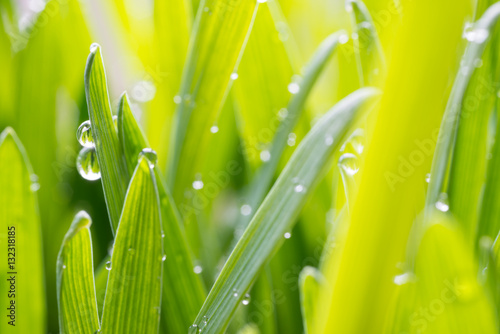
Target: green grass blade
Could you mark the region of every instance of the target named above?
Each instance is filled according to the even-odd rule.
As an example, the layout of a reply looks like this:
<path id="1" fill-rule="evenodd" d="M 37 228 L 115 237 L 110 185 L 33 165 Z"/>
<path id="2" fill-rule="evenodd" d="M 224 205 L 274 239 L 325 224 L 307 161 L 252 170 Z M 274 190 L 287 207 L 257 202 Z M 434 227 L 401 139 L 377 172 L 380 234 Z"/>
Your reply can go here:
<path id="1" fill-rule="evenodd" d="M 182 195 L 186 186 L 193 181 L 198 160 L 203 161 L 207 140 L 202 139 L 210 135 L 210 128 L 213 124 L 225 101 L 230 87 L 230 76 L 236 70 L 256 13 L 257 5 L 256 0 L 243 0 L 236 3 L 231 3 L 224 0 L 207 0 L 201 2 L 193 28 L 193 34 L 191 40 L 179 94 L 181 101 L 176 111 L 175 126 L 171 143 L 167 180 L 175 198 Z"/>
<path id="2" fill-rule="evenodd" d="M 2 270 L 1 275 L 0 290 L 4 295 L 4 315 L 0 325 L 0 333 L 46 333 L 46 312 L 44 278 L 40 219 L 38 213 L 38 205 L 34 190 L 40 185 L 32 180 L 33 172 L 24 148 L 13 129 L 7 128 L 0 136 L 0 227 L 2 232 L 0 233 L 1 255 L 3 260 L 0 266 Z M 7 322 L 13 320 L 9 318 L 10 312 L 7 308 L 14 299 L 15 303 L 15 328 Z M 15 296 L 11 296 L 9 279 L 12 275 L 16 276 L 15 281 Z M 14 263 L 10 260 L 14 258 Z"/>
<path id="3" fill-rule="evenodd" d="M 483 183 L 485 178 L 488 134 L 488 125 L 497 97 L 497 85 L 500 75 L 494 71 L 498 57 L 496 50 L 492 49 L 494 43 L 487 43 L 486 50 L 482 58 L 477 58 L 475 65 L 475 70 L 463 101 L 463 106 L 455 143 L 450 170 L 448 192 L 450 210 L 464 229 L 469 240 L 474 244 L 477 227 L 479 207 L 480 203 L 479 199 L 483 191 Z M 492 33 L 491 29 L 497 21 L 500 14 L 500 4 L 497 3 L 491 7 L 476 24 L 471 32 L 465 32 L 465 37 L 477 43 L 485 44 Z"/>
<path id="4" fill-rule="evenodd" d="M 93 139 L 96 147 L 97 157 L 101 173 L 102 183 L 109 215 L 111 225 L 113 233 L 116 231 L 124 199 L 128 177 L 125 164 L 121 155 L 118 136 L 113 121 L 106 80 L 106 76 L 102 58 L 100 46 L 94 46 L 87 60 L 85 72 L 85 89 L 90 122 L 91 122 Z"/>
<path id="5" fill-rule="evenodd" d="M 162 310 L 162 328 L 166 328 L 168 333 L 179 333 L 185 331 L 192 322 L 201 306 L 206 295 L 201 279 L 193 270 L 194 266 L 186 239 L 181 227 L 181 221 L 173 200 L 160 174 L 159 166 L 155 166 L 154 171 L 157 184 L 161 208 L 161 217 L 164 236 L 164 251 L 168 258 L 164 263 Z M 131 111 L 127 95 L 123 94 L 119 104 L 118 117 L 118 132 L 126 159 L 129 165 L 136 162 L 141 151 L 149 146 Z"/>
<path id="6" fill-rule="evenodd" d="M 160 316 L 161 292 L 161 285 L 163 262 L 162 235 L 159 201 L 155 178 L 149 162 L 146 158 L 141 158 L 130 182 L 115 240 L 111 261 L 108 266 L 110 270 L 102 319 L 102 333 L 154 333 L 158 332 Z"/>
<path id="7" fill-rule="evenodd" d="M 307 195 L 311 192 L 327 166 L 330 156 L 342 141 L 359 110 L 376 92 L 372 89 L 364 89 L 353 93 L 333 107 L 316 125 L 301 143 L 252 220 L 227 261 L 196 319 L 194 325 L 198 326 L 204 333 L 218 333 L 224 330 L 237 307 L 256 278 L 263 265 L 284 241 L 283 235 L 292 227 L 298 214 L 305 203 Z"/>
<path id="8" fill-rule="evenodd" d="M 94 275 L 90 226 L 92 222 L 90 216 L 85 212 L 81 210 L 75 217 L 65 237 L 58 256 L 57 265 L 57 284 L 60 333 L 94 333 L 100 328 L 99 324 L 94 279 Z"/>
<path id="9" fill-rule="evenodd" d="M 463 115 L 462 103 L 465 102 L 467 90 L 473 88 L 472 84 L 477 83 L 477 81 L 471 81 L 473 74 L 478 77 L 472 70 L 475 66 L 477 59 L 480 59 L 487 45 L 485 40 L 480 44 L 472 40 L 467 46 L 459 74 L 457 76 L 444 114 L 434 155 L 426 202 L 427 211 L 433 208 L 435 204 L 439 201 L 440 195 L 447 188 L 446 183 L 449 171 L 451 156 L 454 149 L 458 128 L 460 121 L 465 119 L 468 115 Z M 485 31 L 490 35 L 500 13 L 500 5 L 497 4 L 488 10 L 475 26 L 480 31 Z M 478 110 L 479 113 L 486 114 L 485 110 Z"/>
<path id="10" fill-rule="evenodd" d="M 319 47 L 306 68 L 304 77 L 301 83 L 299 91 L 293 96 L 288 105 L 286 118 L 280 123 L 273 140 L 270 151 L 270 160 L 264 163 L 257 172 L 255 177 L 249 189 L 248 204 L 253 208 L 257 208 L 261 203 L 271 185 L 279 164 L 283 152 L 287 145 L 288 137 L 295 127 L 299 119 L 305 103 L 308 97 L 323 69 L 335 50 L 339 42 L 339 37 L 345 35 L 345 32 L 338 32 L 327 37 Z M 253 215 L 243 216 L 241 224 L 246 225 Z"/>
<path id="11" fill-rule="evenodd" d="M 106 268 L 106 263 L 111 260 L 109 255 L 103 259 L 99 265 L 95 270 L 95 287 L 97 303 L 99 317 L 102 318 L 102 314 L 105 297 L 109 271 Z"/>
<path id="12" fill-rule="evenodd" d="M 399 315 L 402 319 L 395 319 L 395 327 L 386 332 L 393 333 L 420 333 L 424 332 L 433 333 L 498 333 L 495 310 L 486 292 L 485 287 L 480 285 L 477 279 L 477 264 L 473 256 L 474 252 L 469 246 L 461 230 L 456 228 L 457 224 L 444 215 L 440 213 L 431 217 L 418 249 L 415 269 L 416 279 L 403 280 L 399 284 L 407 285 L 405 293 L 400 295 L 401 302 L 407 309 Z M 415 301 L 412 303 L 405 303 L 409 300 Z"/>
<path id="13" fill-rule="evenodd" d="M 378 71 L 385 71 L 385 58 L 379 38 L 374 23 L 368 10 L 362 0 L 347 0 L 347 7 L 350 12 L 353 25 L 353 31 L 357 38 L 353 37 L 354 49 L 360 82 L 361 86 L 372 85 L 376 82 Z"/>
<path id="14" fill-rule="evenodd" d="M 307 334 L 313 334 L 313 320 L 316 313 L 315 309 L 317 306 L 317 298 L 321 287 L 325 282 L 323 277 L 320 271 L 313 267 L 305 267 L 301 272 L 299 278 L 299 283 L 301 302 L 302 315 L 304 323 L 304 332 Z"/>

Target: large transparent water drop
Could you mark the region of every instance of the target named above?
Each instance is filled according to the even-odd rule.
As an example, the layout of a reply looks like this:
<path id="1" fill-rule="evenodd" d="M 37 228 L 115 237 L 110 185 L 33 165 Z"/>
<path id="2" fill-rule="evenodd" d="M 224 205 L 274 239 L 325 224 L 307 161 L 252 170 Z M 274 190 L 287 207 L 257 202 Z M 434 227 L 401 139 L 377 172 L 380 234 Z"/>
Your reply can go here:
<path id="1" fill-rule="evenodd" d="M 142 157 L 144 157 L 149 161 L 151 169 L 152 168 L 154 168 L 157 162 L 157 154 L 153 149 L 149 148 L 144 148 L 139 154 L 139 159 Z"/>
<path id="2" fill-rule="evenodd" d="M 76 135 L 79 142 L 83 147 L 94 147 L 95 145 L 93 139 L 91 127 L 91 124 L 89 120 L 88 120 L 84 122 L 78 127 Z"/>
<path id="3" fill-rule="evenodd" d="M 83 178 L 90 181 L 94 181 L 100 179 L 101 175 L 100 169 L 98 164 L 96 151 L 94 147 L 83 147 L 77 156 L 76 166 L 79 173 Z"/>
<path id="4" fill-rule="evenodd" d="M 348 153 L 344 153 L 339 159 L 338 163 L 340 168 L 342 172 L 350 176 L 354 176 L 359 170 L 359 168 L 357 164 L 357 158 L 354 154 Z"/>

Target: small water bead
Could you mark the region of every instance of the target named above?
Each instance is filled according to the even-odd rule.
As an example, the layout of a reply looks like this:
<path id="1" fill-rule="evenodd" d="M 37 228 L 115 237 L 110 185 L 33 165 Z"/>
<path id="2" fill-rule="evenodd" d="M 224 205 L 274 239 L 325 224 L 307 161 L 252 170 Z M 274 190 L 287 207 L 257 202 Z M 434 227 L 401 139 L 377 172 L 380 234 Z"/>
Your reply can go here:
<path id="1" fill-rule="evenodd" d="M 238 73 L 234 72 L 230 75 L 230 79 L 233 80 L 239 79 L 237 78 L 239 77 Z"/>
<path id="2" fill-rule="evenodd" d="M 339 159 L 338 164 L 342 171 L 351 176 L 354 176 L 359 170 L 359 168 L 357 164 L 357 158 L 354 154 L 348 153 L 344 153 Z"/>
<path id="3" fill-rule="evenodd" d="M 294 191 L 297 193 L 301 193 L 305 191 L 305 187 L 303 185 L 299 184 L 294 187 Z"/>
<path id="4" fill-rule="evenodd" d="M 266 162 L 270 160 L 271 156 L 270 152 L 267 150 L 265 150 L 260 153 L 260 159 L 264 162 Z"/>
<path id="5" fill-rule="evenodd" d="M 195 267 L 194 265 L 193 272 L 196 274 L 201 274 L 203 270 L 203 269 L 200 265 L 196 265 Z"/>
<path id="6" fill-rule="evenodd" d="M 279 119 L 281 120 L 285 119 L 288 115 L 288 109 L 284 108 L 283 108 L 279 110 L 278 115 Z M 500 95 L 500 90 L 499 93 Z"/>
<path id="7" fill-rule="evenodd" d="M 340 44 L 346 44 L 349 40 L 349 36 L 345 33 L 344 33 L 339 36 L 338 40 Z"/>
<path id="8" fill-rule="evenodd" d="M 367 21 L 364 21 L 360 23 L 359 26 L 362 29 L 371 29 L 372 27 L 371 23 Z"/>
<path id="9" fill-rule="evenodd" d="M 35 174 L 31 174 L 30 177 L 31 184 L 30 185 L 30 190 L 33 192 L 35 192 L 39 190 L 40 188 L 40 184 L 38 182 L 38 176 Z"/>
<path id="10" fill-rule="evenodd" d="M 192 186 L 195 190 L 199 190 L 203 188 L 204 184 L 203 181 L 199 180 L 195 180 L 192 184 Z"/>
<path id="11" fill-rule="evenodd" d="M 93 53 L 97 50 L 98 47 L 99 49 L 100 45 L 97 43 L 92 43 L 90 46 L 90 52 Z"/>
<path id="12" fill-rule="evenodd" d="M 174 96 L 173 100 L 175 104 L 179 104 L 183 101 L 182 100 L 181 96 L 177 95 L 175 96 Z"/>
<path id="13" fill-rule="evenodd" d="M 165 233 L 162 232 L 161 237 L 164 238 L 165 238 Z"/>
<path id="14" fill-rule="evenodd" d="M 112 269 L 112 263 L 111 261 L 107 261 L 105 267 L 107 271 L 108 269 L 108 271 Z"/>
<path id="15" fill-rule="evenodd" d="M 435 205 L 438 210 L 442 212 L 448 212 L 449 208 L 448 195 L 445 193 L 441 193 L 438 201 Z"/>
<path id="16" fill-rule="evenodd" d="M 161 256 L 161 260 L 162 262 L 166 261 L 167 255 L 165 254 Z"/>
<path id="17" fill-rule="evenodd" d="M 157 163 L 157 154 L 153 149 L 149 148 L 144 148 L 139 154 L 139 160 L 141 157 L 145 157 L 150 163 L 150 167 L 153 168 L 154 168 Z"/>
<path id="18" fill-rule="evenodd" d="M 235 289 L 233 289 L 233 295 L 232 293 L 233 297 L 237 298 L 235 297 L 239 297 L 239 294 L 237 290 Z"/>
<path id="19" fill-rule="evenodd" d="M 250 294 L 246 293 L 242 301 L 242 304 L 245 305 L 245 306 L 250 304 L 251 298 Z"/>
<path id="20" fill-rule="evenodd" d="M 81 176 L 85 179 L 90 181 L 94 181 L 100 179 L 101 175 L 97 159 L 97 155 L 94 147 L 84 147 L 79 153 L 77 158 L 76 165 L 78 171 Z"/>
<path id="21" fill-rule="evenodd" d="M 427 173 L 425 179 L 426 183 L 430 183 L 431 178 L 431 174 L 429 173 Z"/>
<path id="22" fill-rule="evenodd" d="M 290 239 L 292 235 L 291 234 L 290 232 L 286 232 L 285 234 L 284 232 L 284 238 L 286 239 Z"/>
<path id="23" fill-rule="evenodd" d="M 472 30 L 464 32 L 464 36 L 467 41 L 479 44 L 481 44 L 485 42 L 489 36 L 489 34 L 488 30 L 484 29 L 472 29 Z"/>
<path id="24" fill-rule="evenodd" d="M 414 278 L 413 274 L 407 272 L 400 275 L 395 276 L 393 281 L 394 281 L 395 284 L 400 286 L 405 284 L 411 282 Z"/>
<path id="25" fill-rule="evenodd" d="M 245 216 L 249 216 L 252 212 L 252 209 L 250 205 L 246 204 L 245 204 L 241 206 L 240 211 L 241 215 Z"/>
<path id="26" fill-rule="evenodd" d="M 327 146 L 331 146 L 333 144 L 334 140 L 332 136 L 330 135 L 326 135 L 325 138 L 325 143 Z"/>
<path id="27" fill-rule="evenodd" d="M 213 125 L 210 129 L 210 132 L 214 134 L 218 132 L 219 131 L 219 127 L 217 125 Z"/>
<path id="28" fill-rule="evenodd" d="M 296 143 L 296 135 L 295 133 L 291 133 L 288 135 L 287 144 L 290 146 L 294 146 Z"/>
<path id="29" fill-rule="evenodd" d="M 93 139 L 91 127 L 91 123 L 88 119 L 87 121 L 85 121 L 78 127 L 76 135 L 79 142 L 83 147 L 94 147 L 95 145 Z"/>
<path id="30" fill-rule="evenodd" d="M 66 269 L 67 268 L 66 265 L 63 264 L 62 267 L 62 269 Z"/>
<path id="31" fill-rule="evenodd" d="M 265 3 L 268 1 L 266 0 L 257 0 L 257 3 Z"/>
<path id="32" fill-rule="evenodd" d="M 293 82 L 288 85 L 288 91 L 292 94 L 296 94 L 300 91 L 300 87 L 298 83 Z"/>
<path id="33" fill-rule="evenodd" d="M 194 324 L 190 326 L 188 330 L 188 334 L 195 334 L 199 332 L 199 330 L 198 325 Z"/>

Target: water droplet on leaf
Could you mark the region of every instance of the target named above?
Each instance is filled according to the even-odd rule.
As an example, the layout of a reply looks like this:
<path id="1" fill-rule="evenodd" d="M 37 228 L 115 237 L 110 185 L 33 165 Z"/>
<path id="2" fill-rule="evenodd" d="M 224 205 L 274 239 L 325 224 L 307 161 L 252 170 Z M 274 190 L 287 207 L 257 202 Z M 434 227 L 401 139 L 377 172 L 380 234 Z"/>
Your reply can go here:
<path id="1" fill-rule="evenodd" d="M 92 181 L 100 179 L 101 175 L 98 162 L 97 157 L 96 151 L 94 147 L 83 147 L 77 156 L 76 166 L 79 173 L 83 178 L 87 180 Z"/>
<path id="2" fill-rule="evenodd" d="M 112 269 L 112 263 L 111 261 L 107 261 L 106 264 L 106 266 L 105 266 L 108 271 Z"/>
<path id="3" fill-rule="evenodd" d="M 246 293 L 242 301 L 242 304 L 246 306 L 247 305 L 249 305 L 251 298 L 250 294 Z"/>
<path id="4" fill-rule="evenodd" d="M 154 168 L 157 162 L 157 154 L 153 149 L 149 148 L 144 148 L 139 154 L 139 160 L 143 155 L 150 163 L 150 167 L 153 168 Z"/>
<path id="5" fill-rule="evenodd" d="M 89 120 L 88 120 L 84 122 L 78 127 L 76 135 L 79 142 L 83 147 L 94 147 L 95 145 L 93 139 L 91 127 L 91 124 Z"/>
<path id="6" fill-rule="evenodd" d="M 251 214 L 252 213 L 252 209 L 250 205 L 246 204 L 245 204 L 243 205 L 242 205 L 240 209 L 240 213 L 244 216 L 247 216 Z"/>

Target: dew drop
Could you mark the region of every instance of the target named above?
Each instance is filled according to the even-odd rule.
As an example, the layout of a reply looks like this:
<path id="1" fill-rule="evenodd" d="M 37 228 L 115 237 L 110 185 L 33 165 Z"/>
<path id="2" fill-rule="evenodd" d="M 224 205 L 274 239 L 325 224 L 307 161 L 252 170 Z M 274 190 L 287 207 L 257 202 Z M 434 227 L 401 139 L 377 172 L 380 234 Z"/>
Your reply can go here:
<path id="1" fill-rule="evenodd" d="M 235 297 L 235 298 L 239 296 L 239 294 L 237 290 L 235 289 L 233 289 L 233 297 Z"/>
<path id="2" fill-rule="evenodd" d="M 198 333 L 198 325 L 194 324 L 190 326 L 188 330 L 188 334 L 194 334 Z"/>
<path id="3" fill-rule="evenodd" d="M 265 3 L 268 1 L 266 0 L 257 0 L 257 3 Z"/>
<path id="4" fill-rule="evenodd" d="M 230 75 L 230 79 L 233 80 L 239 79 L 237 78 L 239 77 L 238 73 L 234 72 Z"/>
<path id="5" fill-rule="evenodd" d="M 252 209 L 250 205 L 246 204 L 245 204 L 241 206 L 240 211 L 241 215 L 245 216 L 249 216 L 252 212 Z"/>
<path id="6" fill-rule="evenodd" d="M 90 46 L 90 52 L 93 53 L 97 50 L 98 47 L 99 49 L 100 45 L 97 43 L 92 43 Z"/>
<path id="7" fill-rule="evenodd" d="M 296 143 L 296 135 L 295 133 L 291 133 L 288 135 L 287 144 L 290 146 L 294 146 Z"/>
<path id="8" fill-rule="evenodd" d="M 151 169 L 152 168 L 154 168 L 157 162 L 157 154 L 153 149 L 149 148 L 144 148 L 139 154 L 139 159 L 142 157 L 144 157 L 149 161 Z"/>
<path id="9" fill-rule="evenodd" d="M 326 135 L 325 138 L 325 143 L 327 146 L 331 146 L 333 144 L 334 140 L 332 136 L 330 135 Z"/>
<path id="10" fill-rule="evenodd" d="M 393 281 L 394 281 L 395 284 L 400 286 L 410 282 L 413 280 L 413 275 L 410 273 L 407 272 L 400 275 L 395 276 Z"/>
<path id="11" fill-rule="evenodd" d="M 106 270 L 108 270 L 108 271 L 112 269 L 112 263 L 111 261 L 107 261 L 106 264 Z"/>
<path id="12" fill-rule="evenodd" d="M 430 173 L 427 173 L 425 179 L 426 183 L 430 183 L 431 175 Z"/>
<path id="13" fill-rule="evenodd" d="M 344 153 L 339 159 L 338 164 L 339 166 L 342 170 L 344 172 L 348 175 L 353 176 L 359 171 L 359 167 L 357 165 L 357 158 L 354 154 L 348 153 Z"/>
<path id="14" fill-rule="evenodd" d="M 279 119 L 281 120 L 285 119 L 288 115 L 288 110 L 285 108 L 283 108 L 279 110 L 278 115 Z M 499 94 L 500 96 L 500 92 L 499 90 Z"/>
<path id="15" fill-rule="evenodd" d="M 344 33 L 339 36 L 338 40 L 340 44 L 345 44 L 349 41 L 349 37 L 348 35 Z"/>
<path id="16" fill-rule="evenodd" d="M 165 237 L 165 233 L 162 232 L 161 237 L 164 238 Z"/>
<path id="17" fill-rule="evenodd" d="M 97 157 L 96 151 L 94 147 L 85 147 L 80 150 L 77 158 L 76 165 L 78 171 L 81 176 L 85 179 L 90 181 L 94 181 L 100 179 L 101 175 L 98 162 Z"/>
<path id="18" fill-rule="evenodd" d="M 473 43 L 480 44 L 484 43 L 489 36 L 489 32 L 485 29 L 472 29 L 464 32 L 464 36 L 466 40 Z"/>
<path id="19" fill-rule="evenodd" d="M 193 270 L 195 274 L 201 274 L 203 270 L 203 268 L 199 265 L 195 265 L 197 266 L 194 266 Z"/>
<path id="20" fill-rule="evenodd" d="M 266 162 L 270 160 L 271 156 L 270 152 L 268 150 L 265 150 L 261 151 L 260 155 L 260 159 L 264 162 Z"/>
<path id="21" fill-rule="evenodd" d="M 67 268 L 66 265 L 63 264 L 62 267 L 62 269 L 66 269 Z"/>
<path id="22" fill-rule="evenodd" d="M 286 232 L 285 234 L 284 232 L 284 238 L 286 239 L 290 239 L 291 237 L 291 233 L 290 232 Z"/>
<path id="23" fill-rule="evenodd" d="M 173 98 L 175 104 L 179 104 L 183 101 L 182 100 L 181 96 L 177 95 Z"/>
<path id="24" fill-rule="evenodd" d="M 300 193 L 304 192 L 305 189 L 303 185 L 299 184 L 294 187 L 294 190 L 296 193 Z"/>
<path id="25" fill-rule="evenodd" d="M 442 212 L 448 212 L 449 208 L 448 195 L 445 193 L 441 193 L 438 201 L 435 205 L 438 210 Z"/>
<path id="26" fill-rule="evenodd" d="M 161 258 L 161 260 L 162 262 L 166 261 L 167 256 L 165 253 Z"/>
<path id="27" fill-rule="evenodd" d="M 199 180 L 195 180 L 192 184 L 192 186 L 195 190 L 199 190 L 203 188 L 204 184 L 203 181 Z"/>
<path id="28" fill-rule="evenodd" d="M 246 306 L 247 305 L 249 305 L 251 298 L 250 294 L 246 293 L 243 299 L 242 300 L 242 304 Z"/>
<path id="29" fill-rule="evenodd" d="M 218 132 L 219 130 L 218 126 L 216 125 L 214 125 L 210 128 L 210 132 L 214 134 Z"/>
<path id="30" fill-rule="evenodd" d="M 296 94 L 300 91 L 300 87 L 298 83 L 295 83 L 293 82 L 288 85 L 288 91 L 292 94 Z"/>
<path id="31" fill-rule="evenodd" d="M 87 121 L 85 121 L 78 127 L 76 135 L 79 142 L 83 147 L 94 147 L 95 145 L 93 139 L 91 127 L 91 123 L 88 119 Z"/>

